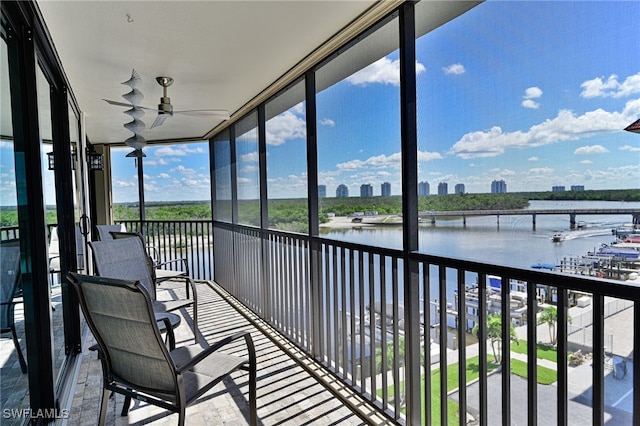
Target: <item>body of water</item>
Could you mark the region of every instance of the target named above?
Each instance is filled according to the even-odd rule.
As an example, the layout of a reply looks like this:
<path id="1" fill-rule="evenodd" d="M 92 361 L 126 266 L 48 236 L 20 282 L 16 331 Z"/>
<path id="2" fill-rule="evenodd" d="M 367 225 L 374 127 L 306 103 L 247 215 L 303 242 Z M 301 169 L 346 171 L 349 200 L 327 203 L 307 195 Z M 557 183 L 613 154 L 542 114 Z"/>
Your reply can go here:
<path id="1" fill-rule="evenodd" d="M 583 255 L 613 241 L 612 230 L 621 225 L 631 223 L 632 215 L 591 215 L 577 216 L 575 220 L 585 224 L 581 229 L 570 229 L 569 215 L 537 215 L 534 229 L 532 215 L 512 216 L 501 216 L 498 221 L 497 216 L 468 217 L 464 226 L 462 219 L 438 219 L 436 224 L 421 224 L 419 228 L 419 239 L 420 251 L 425 253 L 523 268 L 529 268 L 536 263 L 558 263 L 562 258 Z M 402 232 L 399 226 L 382 226 L 378 227 L 363 227 L 359 229 L 331 229 L 322 233 L 322 237 L 376 246 L 380 246 L 400 249 L 402 245 Z M 594 209 L 637 208 L 640 212 L 640 203 L 585 201 L 531 201 L 529 209 Z M 564 232 L 565 240 L 559 243 L 552 242 L 551 237 L 557 231 Z"/>

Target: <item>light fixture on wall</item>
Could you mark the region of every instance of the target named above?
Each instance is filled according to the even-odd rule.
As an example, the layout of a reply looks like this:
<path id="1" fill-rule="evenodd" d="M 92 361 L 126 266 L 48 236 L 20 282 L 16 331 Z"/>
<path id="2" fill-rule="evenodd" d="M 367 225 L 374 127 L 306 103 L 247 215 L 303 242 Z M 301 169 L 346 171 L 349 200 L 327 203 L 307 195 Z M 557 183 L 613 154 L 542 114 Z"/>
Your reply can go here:
<path id="1" fill-rule="evenodd" d="M 52 170 L 51 171 L 55 170 L 55 156 L 53 151 L 47 153 L 48 166 L 48 170 Z M 71 164 L 72 170 L 75 170 L 75 167 L 77 159 L 77 155 L 75 149 L 71 151 Z"/>
<path id="2" fill-rule="evenodd" d="M 91 151 L 87 147 L 87 161 L 89 166 L 89 170 L 104 170 L 104 155 L 93 151 Z"/>
<path id="3" fill-rule="evenodd" d="M 55 159 L 54 152 L 52 151 L 47 153 L 48 161 L 48 170 L 55 170 Z"/>
<path id="4" fill-rule="evenodd" d="M 104 159 L 103 154 L 91 151 L 87 147 L 86 153 L 89 170 L 104 170 Z M 55 156 L 53 151 L 47 153 L 48 161 L 48 170 L 55 171 Z M 76 169 L 77 154 L 75 148 L 71 153 L 71 163 L 72 171 Z"/>

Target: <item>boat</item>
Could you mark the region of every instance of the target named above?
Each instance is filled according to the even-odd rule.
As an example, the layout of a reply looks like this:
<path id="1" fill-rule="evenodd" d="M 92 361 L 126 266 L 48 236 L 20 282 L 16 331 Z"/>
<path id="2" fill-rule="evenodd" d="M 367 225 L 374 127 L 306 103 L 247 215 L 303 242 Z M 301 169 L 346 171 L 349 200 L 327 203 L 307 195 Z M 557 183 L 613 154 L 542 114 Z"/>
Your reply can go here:
<path id="1" fill-rule="evenodd" d="M 596 256 L 608 256 L 618 258 L 629 261 L 633 261 L 640 260 L 640 251 L 635 248 L 629 247 L 620 247 L 617 245 L 603 245 L 596 254 Z"/>
<path id="2" fill-rule="evenodd" d="M 555 242 L 560 242 L 564 241 L 565 237 L 565 235 L 561 232 L 557 232 L 552 235 L 552 241 Z"/>
<path id="3" fill-rule="evenodd" d="M 553 269 L 557 266 L 555 264 L 549 263 L 543 263 L 539 262 L 531 265 L 531 268 L 538 269 L 555 270 Z"/>
<path id="4" fill-rule="evenodd" d="M 636 224 L 625 224 L 618 227 L 612 230 L 612 234 L 618 239 L 623 240 L 627 238 L 636 236 L 640 235 L 640 225 Z"/>

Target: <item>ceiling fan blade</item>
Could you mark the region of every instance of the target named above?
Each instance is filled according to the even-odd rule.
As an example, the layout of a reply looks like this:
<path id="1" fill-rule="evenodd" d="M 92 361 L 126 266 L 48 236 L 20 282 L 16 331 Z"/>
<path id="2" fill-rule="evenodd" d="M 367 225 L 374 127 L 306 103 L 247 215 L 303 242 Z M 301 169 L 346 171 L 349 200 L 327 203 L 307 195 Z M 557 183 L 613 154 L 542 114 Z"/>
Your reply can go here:
<path id="1" fill-rule="evenodd" d="M 201 110 L 190 110 L 174 111 L 174 115 L 176 113 L 187 115 L 199 116 L 197 115 L 215 116 L 220 117 L 226 119 L 230 118 L 228 110 L 214 109 L 203 109 Z"/>
<path id="2" fill-rule="evenodd" d="M 171 116 L 171 114 L 167 114 L 163 113 L 162 114 L 158 114 L 152 125 L 151 124 L 150 129 L 154 128 L 155 127 L 161 126 L 167 118 Z"/>
<path id="3" fill-rule="evenodd" d="M 103 100 L 110 104 L 115 106 L 119 106 L 124 107 L 131 108 L 132 105 L 130 103 L 126 103 L 115 101 L 104 99 Z M 139 106 L 138 108 L 140 108 Z"/>
<path id="4" fill-rule="evenodd" d="M 135 149 L 135 150 L 127 154 L 126 157 L 130 157 L 139 158 L 146 157 L 146 153 L 145 155 L 142 149 Z"/>
<path id="5" fill-rule="evenodd" d="M 106 102 L 110 104 L 115 106 L 119 106 L 128 108 L 132 108 L 132 104 L 131 103 L 127 103 L 116 101 L 104 99 L 102 99 Z M 157 112 L 159 110 L 156 108 L 152 108 L 141 106 L 135 106 L 135 108 L 138 108 L 146 110 L 153 111 Z"/>

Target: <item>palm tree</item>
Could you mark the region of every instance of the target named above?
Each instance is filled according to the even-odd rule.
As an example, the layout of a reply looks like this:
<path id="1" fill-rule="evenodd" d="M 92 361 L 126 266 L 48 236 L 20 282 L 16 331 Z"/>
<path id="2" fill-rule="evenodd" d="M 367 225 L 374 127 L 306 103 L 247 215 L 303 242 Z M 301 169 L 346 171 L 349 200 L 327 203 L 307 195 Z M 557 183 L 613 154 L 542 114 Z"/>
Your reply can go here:
<path id="1" fill-rule="evenodd" d="M 550 342 L 554 347 L 557 343 L 557 327 L 558 315 L 557 308 L 553 306 L 548 306 L 543 309 L 537 322 L 538 325 L 544 324 L 548 324 L 549 330 Z M 567 314 L 567 321 L 571 324 L 571 316 Z"/>
<path id="2" fill-rule="evenodd" d="M 502 341 L 502 329 L 501 314 L 497 313 L 489 315 L 487 319 L 486 338 L 490 341 L 495 362 L 498 364 L 501 360 L 500 356 L 501 352 L 500 350 Z M 510 341 L 517 344 L 518 340 L 515 329 L 515 327 L 511 321 L 510 324 Z M 476 337 L 481 338 L 478 336 L 479 330 L 479 325 L 477 322 L 473 328 L 472 332 Z"/>

